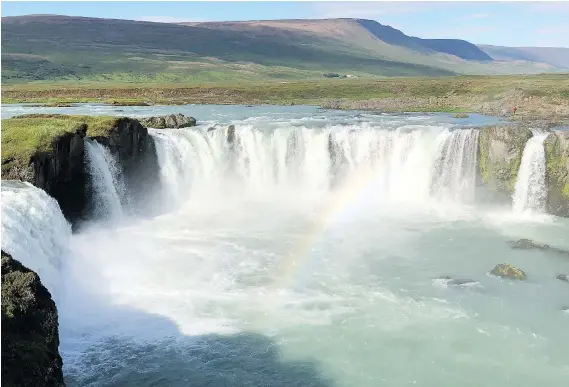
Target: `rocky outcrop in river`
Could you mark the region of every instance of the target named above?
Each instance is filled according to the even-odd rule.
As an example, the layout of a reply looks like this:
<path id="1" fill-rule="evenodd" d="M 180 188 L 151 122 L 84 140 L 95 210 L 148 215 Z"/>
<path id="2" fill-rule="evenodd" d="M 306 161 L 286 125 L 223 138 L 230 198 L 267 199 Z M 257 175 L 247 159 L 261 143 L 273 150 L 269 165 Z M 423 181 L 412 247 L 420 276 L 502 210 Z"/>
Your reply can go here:
<path id="1" fill-rule="evenodd" d="M 479 138 L 479 171 L 482 182 L 489 186 L 490 188 L 505 192 L 513 192 L 515 185 L 517 176 L 526 142 L 532 137 L 532 131 L 526 127 L 519 125 L 498 125 L 482 128 Z"/>
<path id="2" fill-rule="evenodd" d="M 45 387 L 64 386 L 61 357 L 58 352 L 59 340 L 57 308 L 49 292 L 42 284 L 37 274 L 24 266 L 2 250 L 1 256 L 2 298 L 1 312 L 2 316 L 2 372 L 1 377 L 3 386 L 40 386 Z"/>
<path id="3" fill-rule="evenodd" d="M 140 122 L 145 126 L 152 128 L 160 129 L 171 128 L 180 128 L 191 127 L 196 125 L 196 119 L 193 117 L 185 116 L 182 114 L 170 114 L 172 115 L 160 116 L 155 116 L 141 119 Z"/>
<path id="4" fill-rule="evenodd" d="M 544 142 L 546 161 L 546 179 L 548 191 L 547 206 L 547 211 L 552 214 L 569 217 L 569 131 L 554 131 L 548 136 Z"/>

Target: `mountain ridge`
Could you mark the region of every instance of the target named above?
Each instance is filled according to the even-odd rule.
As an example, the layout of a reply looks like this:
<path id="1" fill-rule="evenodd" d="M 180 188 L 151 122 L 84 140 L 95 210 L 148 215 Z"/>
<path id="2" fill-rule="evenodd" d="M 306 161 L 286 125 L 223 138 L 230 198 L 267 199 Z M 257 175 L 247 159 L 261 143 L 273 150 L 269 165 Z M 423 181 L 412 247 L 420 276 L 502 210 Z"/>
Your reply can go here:
<path id="1" fill-rule="evenodd" d="M 361 77 L 418 76 L 440 76 L 458 74 L 502 74 L 528 72 L 560 71 L 553 64 L 519 60 L 495 60 L 481 48 L 469 42 L 458 39 L 424 39 L 408 36 L 398 30 L 367 19 L 304 19 L 233 22 L 202 22 L 172 23 L 51 15 L 27 15 L 12 17 L 2 17 L 2 81 L 12 83 L 47 80 L 137 82 L 174 81 L 192 82 L 261 79 L 304 79 L 321 77 L 323 73 L 350 74 Z M 386 31 L 397 37 L 395 42 Z"/>

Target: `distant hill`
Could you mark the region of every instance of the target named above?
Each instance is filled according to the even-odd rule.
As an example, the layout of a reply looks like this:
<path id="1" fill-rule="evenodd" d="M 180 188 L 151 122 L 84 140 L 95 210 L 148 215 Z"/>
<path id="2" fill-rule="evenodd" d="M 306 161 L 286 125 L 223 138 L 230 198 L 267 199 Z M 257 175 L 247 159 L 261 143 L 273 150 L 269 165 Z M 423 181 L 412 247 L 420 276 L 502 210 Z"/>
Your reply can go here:
<path id="1" fill-rule="evenodd" d="M 292 20 L 176 24 L 50 15 L 2 17 L 2 82 L 9 83 L 36 81 L 175 82 L 233 81 L 263 79 L 296 79 L 321 78 L 326 73 L 364 77 L 419 76 L 441 76 L 459 73 L 479 74 L 555 72 L 560 70 L 556 64 L 522 59 L 495 60 L 490 53 L 466 41 L 447 39 L 422 39 L 408 36 L 397 30 L 373 21 L 358 19 Z"/>
<path id="2" fill-rule="evenodd" d="M 486 45 L 479 45 L 478 47 L 493 58 L 497 60 L 510 61 L 515 61 L 519 60 L 523 61 L 538 62 L 544 63 L 564 69 L 569 69 L 569 48 L 547 47 L 509 47 Z"/>
<path id="3" fill-rule="evenodd" d="M 362 19 L 357 19 L 359 23 L 378 38 L 388 44 L 405 47 L 412 50 L 424 53 L 435 52 L 450 54 L 465 60 L 482 61 L 493 61 L 491 57 L 475 45 L 467 41 L 455 39 L 423 39 L 416 37 L 411 37 L 406 35 L 401 31 L 389 26 L 383 25 L 375 21 Z"/>

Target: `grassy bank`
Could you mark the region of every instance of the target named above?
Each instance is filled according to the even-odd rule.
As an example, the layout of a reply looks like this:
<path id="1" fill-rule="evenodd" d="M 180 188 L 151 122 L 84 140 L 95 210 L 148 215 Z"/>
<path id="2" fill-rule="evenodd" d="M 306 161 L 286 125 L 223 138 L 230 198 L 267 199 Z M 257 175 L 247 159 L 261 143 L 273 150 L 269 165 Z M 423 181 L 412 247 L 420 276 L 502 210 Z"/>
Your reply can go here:
<path id="1" fill-rule="evenodd" d="M 387 111 L 426 111 L 479 112 L 493 114 L 503 114 L 518 105 L 520 116 L 533 116 L 537 118 L 569 116 L 569 75 L 548 75 L 523 76 L 465 76 L 430 78 L 348 79 L 324 79 L 316 81 L 283 81 L 238 83 L 162 84 L 143 85 L 139 84 L 101 83 L 75 85 L 63 84 L 35 84 L 2 86 L 2 103 L 30 102 L 39 103 L 103 102 L 118 104 L 253 104 L 310 104 L 336 108 L 377 109 Z"/>
<path id="2" fill-rule="evenodd" d="M 90 136 L 106 135 L 116 122 L 119 117 L 93 116 L 78 116 L 56 115 L 35 114 L 16 117 L 9 119 L 2 119 L 2 177 L 4 178 L 8 171 L 14 168 L 26 168 L 32 155 L 37 152 L 49 150 L 54 139 L 67 133 L 74 133 L 77 128 L 83 124 L 87 124 Z"/>

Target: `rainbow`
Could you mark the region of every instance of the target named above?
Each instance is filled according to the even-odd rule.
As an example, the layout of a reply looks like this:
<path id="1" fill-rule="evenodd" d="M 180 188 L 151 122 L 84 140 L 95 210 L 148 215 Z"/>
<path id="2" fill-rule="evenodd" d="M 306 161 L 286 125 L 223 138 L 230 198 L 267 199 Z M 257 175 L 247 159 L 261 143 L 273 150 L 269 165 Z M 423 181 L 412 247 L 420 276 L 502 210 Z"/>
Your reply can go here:
<path id="1" fill-rule="evenodd" d="M 281 264 L 277 272 L 278 274 L 272 285 L 273 291 L 277 291 L 287 288 L 310 259 L 310 253 L 312 248 L 317 242 L 319 238 L 323 233 L 336 218 L 347 210 L 351 204 L 355 202 L 362 193 L 376 181 L 377 177 L 370 168 L 361 168 L 351 174 L 348 181 L 332 194 L 324 204 L 317 219 L 298 242 Z"/>

